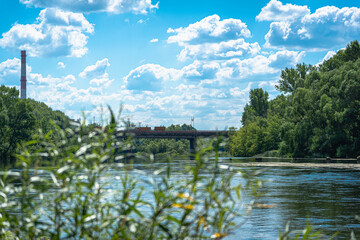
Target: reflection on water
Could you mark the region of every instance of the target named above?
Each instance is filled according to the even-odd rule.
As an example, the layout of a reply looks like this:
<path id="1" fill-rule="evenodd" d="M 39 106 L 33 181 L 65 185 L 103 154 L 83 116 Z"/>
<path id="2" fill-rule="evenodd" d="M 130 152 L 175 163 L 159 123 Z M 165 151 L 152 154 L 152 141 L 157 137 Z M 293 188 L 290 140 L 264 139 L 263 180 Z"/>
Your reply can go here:
<path id="1" fill-rule="evenodd" d="M 293 229 L 302 229 L 306 226 L 306 221 L 329 236 L 336 232 L 340 232 L 336 239 L 350 239 L 350 232 L 353 230 L 356 236 L 360 238 L 360 223 L 355 219 L 355 215 L 360 215 L 360 171 L 342 170 L 337 169 L 269 167 L 264 168 L 256 167 L 240 167 L 248 169 L 265 169 L 261 176 L 265 180 L 269 180 L 265 186 L 267 193 L 259 202 L 266 204 L 274 204 L 275 207 L 267 209 L 253 209 L 251 215 L 244 225 L 225 239 L 231 240 L 240 239 L 277 239 L 279 230 L 283 230 L 287 222 L 291 220 L 291 225 Z M 139 164 L 127 165 L 127 170 L 131 175 L 140 180 L 148 180 L 150 175 L 156 178 L 161 176 L 154 176 L 153 171 L 166 167 L 166 163 L 155 163 L 153 164 Z M 112 196 L 112 190 L 121 190 L 122 187 L 118 177 L 124 174 L 123 169 L 112 169 L 107 176 L 103 180 L 109 183 L 108 188 L 109 194 L 106 200 L 114 200 L 114 196 Z M 175 179 L 179 179 L 188 177 L 184 167 L 187 164 L 192 164 L 195 162 L 187 161 L 177 161 L 171 163 L 172 173 Z M 240 175 L 235 175 L 233 181 L 234 185 L 243 180 Z M 150 192 L 145 192 L 143 197 L 149 200 L 153 197 Z M 202 175 L 209 175 L 209 172 L 202 171 Z M 149 185 L 142 185 L 146 188 Z M 147 211 L 146 207 L 143 210 Z"/>
<path id="2" fill-rule="evenodd" d="M 275 204 L 275 208 L 265 209 L 253 209 L 251 216 L 245 224 L 237 231 L 226 239 L 276 239 L 278 236 L 278 231 L 283 230 L 287 221 L 291 221 L 291 225 L 293 229 L 303 229 L 307 221 L 316 228 L 321 230 L 326 234 L 330 236 L 336 232 L 340 232 L 336 239 L 350 239 L 350 234 L 351 230 L 355 231 L 356 236 L 360 236 L 360 223 L 355 219 L 355 215 L 360 215 L 360 172 L 356 171 L 332 169 L 318 169 L 274 167 L 270 168 L 265 168 L 262 178 L 266 180 L 270 180 L 265 187 L 268 192 L 265 197 L 260 199 L 260 203 L 271 204 Z M 133 167 L 149 173 L 166 165 L 164 164 L 143 165 L 137 164 Z M 185 161 L 178 161 L 172 164 L 175 175 L 180 178 L 187 176 L 182 171 Z M 234 184 L 242 179 L 237 175 L 234 180 Z M 109 187 L 118 188 L 117 184 L 110 185 Z M 111 174 L 122 174 L 115 170 Z M 260 169 L 260 167 L 251 167 L 254 169 Z"/>
<path id="3" fill-rule="evenodd" d="M 360 215 L 360 172 L 346 170 L 324 169 L 314 169 L 282 168 L 267 168 L 263 175 L 263 179 L 272 179 L 266 185 L 267 195 L 261 201 L 268 204 L 275 204 L 276 208 L 266 209 L 254 209 L 250 218 L 244 226 L 227 239 L 276 239 L 278 235 L 278 230 L 283 230 L 287 221 L 291 221 L 291 226 L 295 229 L 302 229 L 305 225 L 307 221 L 318 229 L 320 229 L 329 236 L 338 231 L 337 239 L 350 239 L 350 234 L 351 230 L 355 231 L 356 236 L 360 236 L 360 223 L 355 219 L 355 215 Z"/>

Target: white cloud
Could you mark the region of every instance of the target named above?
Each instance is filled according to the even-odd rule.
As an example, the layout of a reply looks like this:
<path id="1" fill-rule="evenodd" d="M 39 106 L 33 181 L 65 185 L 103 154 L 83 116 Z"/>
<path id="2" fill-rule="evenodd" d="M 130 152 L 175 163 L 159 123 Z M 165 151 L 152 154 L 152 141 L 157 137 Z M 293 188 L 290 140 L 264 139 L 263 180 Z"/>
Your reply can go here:
<path id="1" fill-rule="evenodd" d="M 58 62 L 58 64 L 57 64 L 59 69 L 63 69 L 67 67 L 66 66 L 63 62 Z"/>
<path id="2" fill-rule="evenodd" d="M 26 50 L 30 56 L 51 56 L 49 57 L 65 56 L 82 57 L 87 51 L 86 45 L 88 37 L 83 33 L 93 33 L 94 30 L 93 25 L 88 22 L 82 14 L 78 13 L 65 12 L 57 9 L 43 9 L 40 13 L 36 23 L 26 25 L 15 23 L 11 29 L 7 32 L 2 34 L 2 38 L 0 40 L 0 47 L 5 48 L 10 48 Z"/>
<path id="3" fill-rule="evenodd" d="M 283 13 L 289 15 L 288 17 L 284 17 L 283 20 L 276 22 L 272 22 L 269 30 L 265 37 L 266 41 L 265 46 L 275 48 L 300 49 L 304 49 L 312 51 L 322 51 L 341 46 L 351 41 L 360 37 L 360 8 L 353 7 L 351 8 L 345 7 L 340 9 L 333 6 L 327 6 L 318 9 L 312 14 L 308 13 L 300 18 L 292 18 L 291 11 Z"/>
<path id="4" fill-rule="evenodd" d="M 264 7 L 263 7 L 260 13 L 256 18 L 257 20 L 262 21 L 293 21 L 308 14 L 310 14 L 310 9 L 306 6 L 300 6 L 291 4 L 287 4 L 283 5 L 282 2 L 276 0 L 272 0 Z"/>
<path id="5" fill-rule="evenodd" d="M 173 81 L 179 79 L 180 71 L 175 69 L 168 69 L 156 64 L 146 64 L 140 66 L 133 70 L 126 76 L 124 77 L 124 81 L 128 89 L 132 90 L 136 90 L 145 91 L 145 90 L 152 91 L 160 91 L 162 88 L 165 82 L 169 81 Z"/>
<path id="6" fill-rule="evenodd" d="M 279 51 L 274 54 L 270 55 L 269 58 L 270 63 L 269 66 L 276 69 L 284 69 L 285 67 L 292 66 L 301 61 L 301 59 L 305 56 L 305 52 L 300 52 L 300 53 L 295 51 L 281 50 L 283 51 Z"/>
<path id="7" fill-rule="evenodd" d="M 159 41 L 157 38 L 153 38 L 155 39 L 151 39 L 150 42 L 151 43 L 155 43 Z"/>
<path id="8" fill-rule="evenodd" d="M 9 75 L 18 74 L 20 73 L 20 66 L 21 62 L 20 59 L 16 58 L 12 58 L 14 59 L 9 59 L 5 61 L 0 63 L 0 78 L 5 77 Z"/>
<path id="9" fill-rule="evenodd" d="M 230 87 L 229 91 L 231 95 L 231 96 L 236 97 L 242 97 L 247 96 L 247 95 L 249 92 L 251 88 L 252 82 L 249 82 L 247 87 L 244 89 L 240 90 L 239 87 L 231 88 Z"/>
<path id="10" fill-rule="evenodd" d="M 43 74 L 33 73 L 28 73 L 27 76 L 28 79 L 26 79 L 32 83 L 32 84 L 41 85 L 48 85 L 55 86 L 59 84 L 63 87 L 63 86 L 68 85 L 74 83 L 76 79 L 75 76 L 71 75 L 71 74 L 66 76 L 60 77 L 54 77 L 50 75 L 46 76 L 41 75 Z"/>
<path id="11" fill-rule="evenodd" d="M 217 43 L 209 43 L 194 45 L 186 45 L 183 49 L 178 56 L 179 61 L 184 61 L 190 59 L 207 59 L 211 60 L 216 59 L 227 59 L 236 57 L 243 58 L 255 55 L 259 53 L 261 49 L 258 43 L 248 43 L 243 39 L 242 38 L 235 40 L 224 41 Z"/>
<path id="12" fill-rule="evenodd" d="M 186 79 L 190 80 L 191 81 L 196 81 L 216 78 L 216 75 L 220 68 L 219 64 L 215 62 L 201 62 L 196 60 L 191 64 L 187 66 L 185 66 L 182 70 L 182 76 Z"/>
<path id="13" fill-rule="evenodd" d="M 222 63 L 222 67 L 217 76 L 221 79 L 225 78 L 242 79 L 247 78 L 250 76 L 258 76 L 259 80 L 263 77 L 258 75 L 267 75 L 278 74 L 282 68 L 292 66 L 297 63 L 300 62 L 305 53 L 292 51 L 283 50 L 270 55 L 267 57 L 262 55 L 258 55 L 252 58 L 242 60 L 234 58 L 229 60 Z"/>
<path id="14" fill-rule="evenodd" d="M 20 2 L 28 6 L 32 6 L 44 8 L 56 8 L 61 9 L 66 11 L 79 12 L 84 12 L 88 13 L 93 12 L 107 12 L 111 13 L 116 14 L 131 12 L 138 14 L 146 14 L 149 10 L 158 8 L 158 2 L 154 6 L 150 0 L 94 0 L 84 1 L 60 0 L 20 0 Z"/>
<path id="15" fill-rule="evenodd" d="M 102 76 L 106 73 L 106 69 L 110 66 L 109 62 L 107 58 L 104 58 L 104 59 L 97 61 L 95 65 L 91 65 L 86 67 L 79 75 L 80 77 L 85 78 L 93 78 L 97 77 Z"/>
<path id="16" fill-rule="evenodd" d="M 270 56 L 257 55 L 253 57 L 244 59 L 234 58 L 221 61 L 216 60 L 206 61 L 196 60 L 190 64 L 185 66 L 181 69 L 166 68 L 162 66 L 154 64 L 148 64 L 142 65 L 130 72 L 124 79 L 127 90 L 168 92 L 176 86 L 183 86 L 179 83 L 184 83 L 190 85 L 195 85 L 210 89 L 222 88 L 231 86 L 240 80 L 247 79 L 249 82 L 249 76 L 255 81 L 267 79 L 272 80 L 274 76 L 279 74 L 281 69 L 285 67 L 290 67 L 301 61 L 305 54 L 304 52 L 290 51 L 284 50 L 268 55 Z"/>
<path id="17" fill-rule="evenodd" d="M 318 66 L 332 57 L 337 53 L 334 51 L 328 51 L 325 56 L 324 56 L 322 60 L 321 60 L 316 64 L 314 65 L 317 66 Z"/>
<path id="18" fill-rule="evenodd" d="M 20 59 L 16 58 L 12 58 L 14 59 L 8 59 L 4 62 L 0 62 L 0 84 L 4 84 L 8 86 L 19 85 L 20 83 L 20 71 L 21 63 Z M 27 67 L 27 74 L 31 73 L 32 69 L 28 64 Z"/>
<path id="19" fill-rule="evenodd" d="M 328 51 L 327 53 L 322 60 L 322 62 L 323 62 L 329 59 L 335 55 L 337 53 L 333 51 Z"/>
<path id="20" fill-rule="evenodd" d="M 161 124 L 168 125 L 176 122 L 180 124 L 191 121 L 189 116 L 196 116 L 196 126 L 201 129 L 214 129 L 218 127 L 222 129 L 226 126 L 238 126 L 241 115 L 241 110 L 248 101 L 248 93 L 252 85 L 245 81 L 238 81 L 242 76 L 235 76 L 234 80 L 228 79 L 224 80 L 227 85 L 213 87 L 200 83 L 208 78 L 213 78 L 215 82 L 220 79 L 219 73 L 224 68 L 229 68 L 219 61 L 196 61 L 179 70 L 152 64 L 146 64 L 131 71 L 124 79 L 124 84 L 119 87 L 108 88 L 104 87 L 110 77 L 107 72 L 110 62 L 105 58 L 84 69 L 78 76 L 70 75 L 55 77 L 50 75 L 46 76 L 36 73 L 28 73 L 28 97 L 44 102 L 53 108 L 61 110 L 75 118 L 80 117 L 83 110 L 88 116 L 99 116 L 99 108 L 94 107 L 109 104 L 116 109 L 121 102 L 125 103 L 123 116 L 130 115 L 132 122 L 141 122 L 152 126 Z M 0 63 L 1 70 L 8 69 L 3 66 L 19 67 L 19 58 L 12 62 Z M 275 57 L 269 57 L 275 54 L 261 58 L 268 70 L 276 71 L 268 66 Z M 88 80 L 89 86 L 80 88 L 76 81 L 83 81 L 84 78 Z M 259 64 L 254 56 L 253 65 Z M 244 58 L 242 68 L 246 67 Z M 19 74 L 19 70 L 13 70 L 17 75 Z M 19 76 L 17 77 L 17 85 L 19 85 Z M 247 74 L 252 74 L 249 69 Z"/>
<path id="21" fill-rule="evenodd" d="M 109 78 L 109 76 L 107 72 L 107 68 L 111 65 L 110 64 L 107 58 L 104 58 L 104 59 L 97 61 L 95 65 L 91 65 L 86 67 L 79 75 L 81 78 L 85 78 L 89 80 L 90 84 L 93 84 L 99 86 L 103 86 L 108 87 L 111 83 L 113 80 Z"/>
<path id="22" fill-rule="evenodd" d="M 184 28 L 182 27 L 175 29 L 169 28 L 167 32 L 174 35 L 168 38 L 168 43 L 177 43 L 182 46 L 188 44 L 199 44 L 211 42 L 227 41 L 233 39 L 244 38 L 250 37 L 250 32 L 247 27 L 245 23 L 238 19 L 225 19 L 221 21 L 219 15 L 213 15 L 205 18 L 198 22 L 191 24 L 187 27 Z"/>

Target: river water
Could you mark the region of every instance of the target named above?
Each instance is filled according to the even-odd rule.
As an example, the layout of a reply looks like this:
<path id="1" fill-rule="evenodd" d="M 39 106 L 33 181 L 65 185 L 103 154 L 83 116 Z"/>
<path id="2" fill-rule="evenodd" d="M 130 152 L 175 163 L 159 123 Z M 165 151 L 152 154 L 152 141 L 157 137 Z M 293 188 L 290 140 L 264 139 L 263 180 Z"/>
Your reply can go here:
<path id="1" fill-rule="evenodd" d="M 360 221 L 356 220 L 355 216 L 360 214 L 360 171 L 325 168 L 271 167 L 237 167 L 230 162 L 225 162 L 220 163 L 226 166 L 231 166 L 236 169 L 257 170 L 263 169 L 260 178 L 267 181 L 263 189 L 267 191 L 265 196 L 260 198 L 258 202 L 263 204 L 274 205 L 272 208 L 254 208 L 245 223 L 226 238 L 227 240 L 244 239 L 277 239 L 279 230 L 283 231 L 287 222 L 291 220 L 291 229 L 303 229 L 307 222 L 328 236 L 338 232 L 338 234 L 335 239 L 350 239 L 350 234 L 352 230 L 360 240 Z M 166 163 L 153 163 L 151 164 L 134 164 L 126 170 L 134 177 L 145 179 L 152 175 L 153 171 L 166 166 Z M 113 168 L 107 176 L 108 189 L 117 190 L 121 190 L 121 184 L 115 177 L 123 174 L 122 168 Z M 182 170 L 186 164 L 193 164 L 193 161 L 186 161 L 182 160 L 171 163 L 174 177 L 179 178 L 188 177 Z M 234 185 L 244 181 L 240 175 L 235 175 L 233 182 Z M 151 192 L 142 195 L 146 198 L 152 198 Z M 138 169 L 148 174 L 139 174 Z M 210 174 L 205 172 L 201 174 Z"/>
<path id="2" fill-rule="evenodd" d="M 355 215 L 360 215 L 360 171 L 329 169 L 323 169 L 319 168 L 315 169 L 297 168 L 271 167 L 273 168 L 266 168 L 263 174 L 263 179 L 272 180 L 264 186 L 268 192 L 261 200 L 265 204 L 275 204 L 275 208 L 265 209 L 254 209 L 249 219 L 244 226 L 227 239 L 276 239 L 278 235 L 278 229 L 283 230 L 287 221 L 291 221 L 291 226 L 295 229 L 301 229 L 305 226 L 307 221 L 316 228 L 322 230 L 326 235 L 330 236 L 336 232 L 340 232 L 335 239 L 350 239 L 350 233 L 352 229 L 360 238 L 360 222 L 355 219 Z"/>
<path id="3" fill-rule="evenodd" d="M 352 230 L 360 239 L 360 222 L 355 219 L 355 215 L 360 215 L 360 171 L 317 168 L 262 167 L 245 167 L 255 169 L 262 169 L 265 171 L 261 174 L 261 178 L 268 181 L 265 185 L 266 195 L 259 200 L 259 203 L 275 205 L 274 207 L 267 209 L 253 209 L 249 218 L 240 228 L 225 239 L 277 239 L 279 230 L 283 231 L 287 222 L 291 221 L 291 229 L 303 229 L 307 222 L 328 236 L 338 232 L 336 239 L 350 239 L 350 234 Z M 184 165 L 186 161 L 173 162 L 175 168 Z M 152 164 L 151 169 L 162 168 L 163 164 Z M 236 176 L 233 181 L 236 182 L 242 181 L 241 176 Z M 136 165 L 135 163 L 134 168 L 143 168 L 142 164 Z M 110 188 L 112 187 L 117 188 L 115 184 L 110 184 Z M 120 174 L 115 171 L 111 174 Z"/>

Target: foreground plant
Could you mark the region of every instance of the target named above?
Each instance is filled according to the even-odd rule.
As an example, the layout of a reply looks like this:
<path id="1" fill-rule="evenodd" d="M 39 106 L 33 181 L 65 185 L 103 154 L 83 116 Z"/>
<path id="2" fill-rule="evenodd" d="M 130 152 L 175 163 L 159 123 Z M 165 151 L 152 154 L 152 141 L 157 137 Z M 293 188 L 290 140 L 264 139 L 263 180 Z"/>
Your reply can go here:
<path id="1" fill-rule="evenodd" d="M 111 113 L 111 121 L 106 127 L 90 130 L 83 124 L 65 129 L 57 127 L 55 131 L 44 134 L 40 132 L 33 140 L 24 144 L 21 153 L 17 155 L 21 170 L 10 170 L 1 172 L 0 187 L 0 239 L 19 239 L 182 239 L 189 238 L 193 239 L 222 238 L 239 228 L 248 213 L 247 208 L 242 205 L 242 195 L 246 193 L 249 201 L 259 197 L 262 183 L 253 173 L 240 172 L 218 163 L 218 149 L 221 143 L 220 138 L 197 153 L 194 162 L 175 172 L 170 162 L 164 168 L 149 172 L 131 168 L 131 164 L 123 164 L 135 157 L 129 153 L 132 147 L 131 136 L 123 136 L 116 131 L 117 121 Z M 234 174 L 241 174 L 244 180 L 239 183 L 232 182 Z M 50 167 L 38 167 L 45 163 Z M 214 156 L 215 160 L 209 160 L 209 156 Z M 114 172 L 121 174 L 114 176 Z"/>

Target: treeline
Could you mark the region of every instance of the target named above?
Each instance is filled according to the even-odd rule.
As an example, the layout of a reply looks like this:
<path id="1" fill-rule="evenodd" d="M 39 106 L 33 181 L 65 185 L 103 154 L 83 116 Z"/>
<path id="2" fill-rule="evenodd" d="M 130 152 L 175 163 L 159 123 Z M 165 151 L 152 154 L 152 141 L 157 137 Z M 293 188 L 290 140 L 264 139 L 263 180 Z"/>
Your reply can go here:
<path id="1" fill-rule="evenodd" d="M 138 152 L 151 153 L 160 156 L 164 154 L 175 155 L 187 155 L 190 149 L 189 140 L 183 139 L 137 139 L 135 145 L 136 151 Z M 166 128 L 166 130 L 184 130 L 182 131 L 196 130 L 191 125 L 183 124 L 181 125 L 177 124 L 175 125 L 173 124 Z"/>
<path id="2" fill-rule="evenodd" d="M 245 106 L 241 122 L 243 126 L 237 131 L 232 134 L 230 142 L 230 151 L 235 156 L 251 156 L 268 152 L 276 156 L 311 157 L 321 157 L 325 156 L 338 157 L 355 157 L 360 155 L 360 46 L 358 41 L 353 41 L 344 49 L 339 51 L 331 58 L 318 66 L 313 66 L 306 64 L 299 64 L 294 68 L 287 68 L 281 72 L 281 78 L 276 87 L 282 94 L 269 101 L 269 94 L 261 88 L 250 90 L 250 102 Z"/>
<path id="3" fill-rule="evenodd" d="M 54 128 L 51 121 L 55 122 L 59 127 L 64 129 L 70 126 L 70 120 L 62 111 L 54 111 L 45 104 L 31 99 L 19 99 L 19 91 L 15 88 L 10 88 L 3 85 L 0 88 L 0 165 L 14 164 L 14 154 L 22 141 L 29 141 L 36 132 L 40 130 L 47 133 Z"/>

